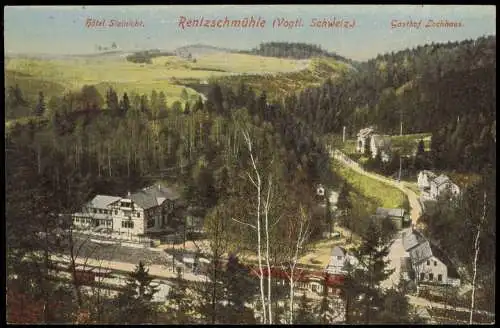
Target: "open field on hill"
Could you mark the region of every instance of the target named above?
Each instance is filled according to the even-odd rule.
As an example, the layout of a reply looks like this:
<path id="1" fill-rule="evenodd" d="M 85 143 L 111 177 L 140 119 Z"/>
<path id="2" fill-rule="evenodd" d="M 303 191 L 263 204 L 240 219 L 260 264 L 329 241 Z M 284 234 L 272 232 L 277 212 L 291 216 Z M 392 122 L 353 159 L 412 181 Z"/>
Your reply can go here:
<path id="1" fill-rule="evenodd" d="M 250 74 L 226 76 L 220 76 L 216 78 L 218 82 L 229 87 L 236 88 L 242 83 L 250 87 L 258 94 L 265 90 L 269 100 L 281 100 L 284 96 L 293 94 L 308 87 L 318 86 L 328 78 L 334 79 L 348 70 L 347 65 L 330 58 L 314 58 L 310 60 L 309 65 L 306 65 L 306 61 L 302 61 L 302 69 L 294 72 L 275 74 Z"/>
<path id="2" fill-rule="evenodd" d="M 242 54 L 228 53 L 212 53 L 196 58 L 196 62 L 184 60 L 182 58 L 169 56 L 167 57 L 157 57 L 152 60 L 154 65 L 169 67 L 173 67 L 177 64 L 185 68 L 193 69 L 196 71 L 202 71 L 207 73 L 220 71 L 221 72 L 254 74 L 269 73 L 281 73 L 295 71 L 307 68 L 308 61 L 290 59 L 266 57 Z"/>
<path id="3" fill-rule="evenodd" d="M 398 150 L 404 155 L 410 155 L 417 146 L 421 138 L 424 142 L 426 152 L 430 150 L 430 146 L 432 134 L 430 133 L 420 133 L 418 134 L 410 134 L 399 136 L 400 135 L 391 136 L 392 146 L 393 150 Z"/>
<path id="4" fill-rule="evenodd" d="M 196 63 L 177 57 L 158 57 L 154 59 L 152 64 L 140 64 L 128 62 L 124 57 L 118 57 L 112 60 L 105 60 L 98 57 L 94 58 L 44 59 L 11 58 L 6 61 L 6 86 L 18 84 L 26 95 L 32 98 L 42 90 L 48 99 L 54 95 L 60 95 L 64 91 L 80 89 L 84 85 L 96 85 L 97 89 L 104 95 L 106 89 L 110 86 L 116 89 L 119 94 L 126 92 L 145 93 L 149 94 L 153 89 L 166 92 L 168 105 L 179 99 L 184 86 L 176 85 L 175 80 L 186 79 L 206 80 L 217 76 L 247 73 L 279 73 L 293 71 L 307 67 L 307 62 L 295 60 L 273 58 L 239 54 L 211 54 L 197 59 Z M 194 90 L 188 89 L 188 93 L 197 94 Z"/>
<path id="5" fill-rule="evenodd" d="M 375 200 L 378 206 L 389 208 L 403 208 L 405 203 L 406 198 L 403 192 L 384 183 L 370 178 L 364 175 L 360 174 L 349 168 L 339 165 L 335 165 L 334 170 L 340 174 L 349 184 L 363 196 L 371 200 Z"/>

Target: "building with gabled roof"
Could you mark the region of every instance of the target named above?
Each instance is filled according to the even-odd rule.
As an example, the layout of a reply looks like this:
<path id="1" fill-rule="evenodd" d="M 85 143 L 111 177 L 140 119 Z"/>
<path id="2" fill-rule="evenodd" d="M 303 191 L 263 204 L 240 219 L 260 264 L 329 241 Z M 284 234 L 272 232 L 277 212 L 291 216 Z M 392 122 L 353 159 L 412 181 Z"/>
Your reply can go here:
<path id="1" fill-rule="evenodd" d="M 456 196 L 460 194 L 460 189 L 457 185 L 452 182 L 450 178 L 445 175 L 441 174 L 430 182 L 430 197 L 435 200 L 440 196 L 446 193 L 448 193 L 453 196 Z"/>
<path id="2" fill-rule="evenodd" d="M 372 154 L 372 158 L 375 158 L 380 153 L 380 157 L 383 162 L 387 162 L 390 160 L 391 148 L 392 143 L 391 140 L 390 136 L 384 135 L 373 134 L 371 137 L 370 148 Z"/>
<path id="3" fill-rule="evenodd" d="M 417 179 L 417 184 L 418 188 L 422 191 L 428 192 L 430 191 L 431 181 L 435 179 L 437 175 L 431 171 L 427 170 L 424 170 L 419 172 Z"/>
<path id="4" fill-rule="evenodd" d="M 394 224 L 397 230 L 398 230 L 402 229 L 406 222 L 410 220 L 409 213 L 407 213 L 404 209 L 398 208 L 385 208 L 379 207 L 376 211 L 375 218 L 389 218 Z"/>
<path id="5" fill-rule="evenodd" d="M 339 246 L 335 246 L 332 250 L 329 263 L 326 267 L 324 271 L 330 274 L 346 274 L 346 265 L 349 264 L 355 268 L 359 265 L 358 259 L 353 255 L 347 252 L 345 248 Z"/>
<path id="6" fill-rule="evenodd" d="M 176 218 L 175 208 L 181 204 L 180 193 L 172 188 L 167 188 L 159 184 L 156 184 L 142 189 L 133 193 L 129 193 L 124 197 L 104 195 L 97 195 L 90 201 L 83 206 L 82 211 L 72 215 L 73 220 L 73 224 L 77 227 L 90 230 L 101 230 L 105 228 L 115 234 L 132 237 L 149 233 L 160 232 L 173 222 L 171 221 Z"/>
<path id="7" fill-rule="evenodd" d="M 362 129 L 358 132 L 357 136 L 356 151 L 359 152 L 364 153 L 365 151 L 366 144 L 371 135 L 376 131 L 373 127 L 368 127 L 363 129 Z"/>
<path id="8" fill-rule="evenodd" d="M 460 278 L 455 267 L 446 255 L 441 249 L 432 244 L 419 233 L 415 231 L 412 231 L 403 235 L 403 244 L 405 251 L 409 253 L 409 259 L 411 263 L 411 270 L 419 283 L 422 282 L 435 282 L 441 284 L 450 284 L 456 286 L 460 285 Z M 405 274 L 403 266 L 401 272 Z"/>

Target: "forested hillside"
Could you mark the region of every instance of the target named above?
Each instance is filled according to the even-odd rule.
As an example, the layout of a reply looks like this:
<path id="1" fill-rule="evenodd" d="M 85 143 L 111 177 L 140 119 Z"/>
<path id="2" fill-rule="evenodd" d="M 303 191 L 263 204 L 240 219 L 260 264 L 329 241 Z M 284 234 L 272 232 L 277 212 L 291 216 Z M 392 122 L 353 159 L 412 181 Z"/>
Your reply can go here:
<path id="1" fill-rule="evenodd" d="M 248 51 L 240 51 L 243 53 L 253 54 L 262 56 L 301 59 L 306 59 L 316 57 L 330 57 L 340 61 L 349 62 L 351 61 L 335 53 L 330 52 L 321 48 L 320 46 L 311 44 L 287 42 L 269 42 L 267 43 L 262 43 L 257 47 Z"/>
<path id="2" fill-rule="evenodd" d="M 433 134 L 432 149 L 436 166 L 443 168 L 478 171 L 487 164 L 492 164 L 494 160 L 496 116 L 495 112 L 496 96 L 496 80 L 495 76 L 496 62 L 496 37 L 492 36 L 460 42 L 428 45 L 393 53 L 381 55 L 360 65 L 359 69 L 350 71 L 339 78 L 326 81 L 322 86 L 315 88 L 307 88 L 297 96 L 286 100 L 288 110 L 301 118 L 315 130 L 321 133 L 341 133 L 343 125 L 347 127 L 350 135 L 354 136 L 358 130 L 369 125 L 375 125 L 381 133 L 399 134 L 402 119 L 404 134 L 429 132 Z"/>

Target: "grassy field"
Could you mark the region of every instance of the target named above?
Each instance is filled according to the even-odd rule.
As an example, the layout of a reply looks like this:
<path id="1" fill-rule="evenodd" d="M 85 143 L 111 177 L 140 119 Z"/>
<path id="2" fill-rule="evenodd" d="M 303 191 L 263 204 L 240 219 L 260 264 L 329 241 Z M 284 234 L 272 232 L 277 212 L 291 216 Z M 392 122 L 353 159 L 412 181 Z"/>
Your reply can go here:
<path id="1" fill-rule="evenodd" d="M 392 148 L 394 150 L 398 150 L 401 154 L 406 155 L 410 155 L 417 147 L 420 140 L 423 139 L 425 147 L 425 151 L 429 151 L 430 149 L 431 138 L 432 134 L 430 133 L 421 133 L 419 134 L 411 134 L 399 136 L 400 135 L 391 136 Z"/>
<path id="2" fill-rule="evenodd" d="M 396 208 L 403 207 L 406 199 L 404 193 L 397 189 L 377 180 L 372 179 L 349 168 L 339 165 L 334 166 L 335 171 L 347 181 L 362 195 L 368 199 L 373 200 L 380 206 L 388 208 Z"/>
<path id="3" fill-rule="evenodd" d="M 252 74 L 225 76 L 216 77 L 219 83 L 236 88 L 241 82 L 250 87 L 258 94 L 265 91 L 270 100 L 280 100 L 285 96 L 293 94 L 308 87 L 318 86 L 328 78 L 335 78 L 344 72 L 348 69 L 346 65 L 333 59 L 319 58 L 312 58 L 308 66 L 305 61 L 301 61 L 297 68 L 304 68 L 293 72 L 274 74 L 266 74 L 262 75 Z"/>
<path id="4" fill-rule="evenodd" d="M 95 58 L 43 59 L 9 58 L 5 65 L 7 86 L 18 84 L 24 93 L 30 96 L 36 95 L 42 90 L 48 99 L 53 95 L 60 95 L 64 91 L 80 89 L 84 85 L 95 85 L 104 96 L 106 88 L 112 86 L 120 94 L 127 92 L 143 93 L 150 94 L 153 89 L 165 92 L 169 104 L 180 99 L 180 95 L 184 87 L 176 84 L 175 79 L 187 79 L 206 80 L 211 78 L 249 72 L 256 73 L 280 73 L 294 71 L 308 67 L 308 63 L 302 61 L 236 54 L 213 54 L 198 58 L 196 63 L 177 57 L 158 57 L 154 59 L 152 64 L 138 64 L 129 62 L 124 58 L 106 59 Z M 188 93 L 197 94 L 194 90 L 188 89 Z"/>

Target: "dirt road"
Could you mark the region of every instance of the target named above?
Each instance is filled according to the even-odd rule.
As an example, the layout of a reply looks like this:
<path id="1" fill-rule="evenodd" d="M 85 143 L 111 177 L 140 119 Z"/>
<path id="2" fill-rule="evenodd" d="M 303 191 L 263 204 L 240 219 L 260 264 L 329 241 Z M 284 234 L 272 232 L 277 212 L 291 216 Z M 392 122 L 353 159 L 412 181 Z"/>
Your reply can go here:
<path id="1" fill-rule="evenodd" d="M 359 173 L 369 177 L 376 180 L 383 182 L 392 186 L 402 191 L 407 197 L 411 208 L 410 213 L 412 222 L 416 227 L 417 222 L 420 217 L 422 213 L 422 209 L 421 205 L 419 201 L 419 197 L 410 189 L 404 186 L 402 182 L 398 182 L 397 180 L 391 179 L 375 173 L 369 172 L 365 170 L 357 163 L 338 150 L 332 150 L 330 153 L 332 157 L 339 161 L 346 166 L 354 170 Z"/>

